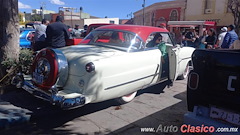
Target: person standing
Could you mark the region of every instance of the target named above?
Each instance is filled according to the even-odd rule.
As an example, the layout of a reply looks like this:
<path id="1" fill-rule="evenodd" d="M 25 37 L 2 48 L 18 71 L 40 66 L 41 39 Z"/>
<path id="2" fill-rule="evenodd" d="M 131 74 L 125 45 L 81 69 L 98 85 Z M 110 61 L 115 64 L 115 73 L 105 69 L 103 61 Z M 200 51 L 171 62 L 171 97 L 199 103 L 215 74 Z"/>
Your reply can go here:
<path id="1" fill-rule="evenodd" d="M 238 36 L 234 30 L 235 28 L 235 26 L 231 24 L 232 25 L 229 25 L 227 29 L 228 29 L 228 31 L 225 36 L 223 42 L 221 46 L 221 48 L 229 48 L 232 43 L 239 38 L 238 37 Z"/>
<path id="2" fill-rule="evenodd" d="M 212 28 L 210 28 L 207 33 L 208 33 L 208 37 L 207 35 L 205 42 L 203 43 L 207 46 L 204 48 L 212 49 L 210 48 L 214 48 L 214 46 L 217 40 L 216 33 L 214 29 Z"/>
<path id="3" fill-rule="evenodd" d="M 81 34 L 81 30 L 79 29 L 79 25 L 77 24 L 75 24 L 75 28 L 71 31 L 73 31 L 73 34 L 72 34 L 74 38 L 80 38 Z"/>
<path id="4" fill-rule="evenodd" d="M 166 29 L 166 23 L 161 23 L 158 27 L 165 29 Z"/>
<path id="5" fill-rule="evenodd" d="M 190 27 L 190 31 L 186 33 L 188 34 L 185 35 L 185 39 L 187 43 L 187 46 L 192 47 L 194 47 L 194 43 L 196 39 L 196 35 L 195 28 L 196 27 L 192 26 Z"/>
<path id="6" fill-rule="evenodd" d="M 227 32 L 227 27 L 222 27 L 221 29 L 221 33 L 219 34 L 218 39 L 216 45 L 218 45 L 219 49 L 221 47 L 225 36 Z"/>
<path id="7" fill-rule="evenodd" d="M 200 36 L 199 41 L 200 41 L 199 46 L 200 49 L 205 49 L 206 47 L 207 46 L 203 43 L 205 42 L 208 35 L 207 30 L 205 30 L 204 29 L 203 34 L 204 35 Z"/>
<path id="8" fill-rule="evenodd" d="M 49 46 L 54 48 L 58 48 L 66 46 L 66 40 L 69 39 L 69 35 L 70 35 L 68 30 L 67 25 L 66 26 L 63 22 L 63 17 L 61 16 L 57 16 L 56 20 L 57 21 L 47 26 L 46 32 L 46 36 L 47 36 L 46 40 Z"/>
<path id="9" fill-rule="evenodd" d="M 83 29 L 84 27 L 84 29 L 81 34 L 81 37 L 86 37 L 87 35 L 87 33 L 88 25 L 84 25 Z"/>
<path id="10" fill-rule="evenodd" d="M 184 32 L 186 31 L 182 32 L 182 43 L 180 43 L 184 46 L 187 46 L 187 42 L 185 36 L 186 36 L 186 32 Z"/>
<path id="11" fill-rule="evenodd" d="M 46 36 L 46 29 L 49 23 L 49 21 L 45 19 L 43 19 L 42 22 L 42 24 L 38 25 L 36 28 L 36 30 L 34 36 L 33 46 L 32 46 L 34 51 L 38 51 L 42 49 L 43 48 L 47 47 L 45 42 Z"/>

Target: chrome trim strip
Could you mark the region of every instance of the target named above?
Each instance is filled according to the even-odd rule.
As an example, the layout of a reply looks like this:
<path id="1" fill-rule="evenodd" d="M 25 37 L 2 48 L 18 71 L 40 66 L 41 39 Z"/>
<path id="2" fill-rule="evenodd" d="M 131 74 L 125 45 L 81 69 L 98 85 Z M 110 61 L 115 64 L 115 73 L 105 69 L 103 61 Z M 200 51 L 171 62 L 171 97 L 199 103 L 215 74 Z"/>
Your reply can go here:
<path id="1" fill-rule="evenodd" d="M 127 85 L 127 84 L 131 83 L 145 79 L 151 77 L 155 76 L 159 73 L 155 74 L 154 74 L 147 76 L 134 80 L 120 84 L 106 88 L 103 90 L 108 90 L 114 88 L 119 87 L 123 85 Z"/>

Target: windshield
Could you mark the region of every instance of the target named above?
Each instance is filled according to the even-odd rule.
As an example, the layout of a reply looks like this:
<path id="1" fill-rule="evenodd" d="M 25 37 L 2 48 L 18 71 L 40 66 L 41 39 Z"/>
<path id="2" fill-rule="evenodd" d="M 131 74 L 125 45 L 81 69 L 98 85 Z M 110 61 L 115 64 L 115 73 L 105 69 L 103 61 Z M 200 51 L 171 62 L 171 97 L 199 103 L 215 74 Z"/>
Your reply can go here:
<path id="1" fill-rule="evenodd" d="M 24 34 L 25 36 L 24 31 L 23 29 L 20 29 L 20 33 L 19 37 L 22 39 L 26 38 L 25 37 Z"/>
<path id="2" fill-rule="evenodd" d="M 112 47 L 124 50 L 129 52 L 132 51 L 137 51 L 141 49 L 142 49 L 142 41 L 138 36 L 137 34 L 132 33 L 124 31 L 110 30 L 94 30 L 96 31 L 92 31 L 80 44 L 86 44 L 97 45 L 101 45 L 107 47 Z"/>

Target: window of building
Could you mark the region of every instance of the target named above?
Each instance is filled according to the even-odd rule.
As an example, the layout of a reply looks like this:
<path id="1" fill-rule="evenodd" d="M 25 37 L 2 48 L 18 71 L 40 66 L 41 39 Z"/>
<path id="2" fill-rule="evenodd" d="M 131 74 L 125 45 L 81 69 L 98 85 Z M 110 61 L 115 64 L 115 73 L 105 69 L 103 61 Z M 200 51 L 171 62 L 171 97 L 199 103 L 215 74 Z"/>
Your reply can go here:
<path id="1" fill-rule="evenodd" d="M 212 0 L 206 0 L 205 3 L 205 9 L 211 9 L 212 7 Z"/>
<path id="2" fill-rule="evenodd" d="M 212 6 L 212 0 L 205 0 L 205 7 L 204 12 L 205 14 L 209 14 L 212 13 L 212 9 L 213 11 Z"/>
<path id="3" fill-rule="evenodd" d="M 115 24 L 115 21 L 111 20 L 110 21 L 109 20 L 110 24 Z"/>
<path id="4" fill-rule="evenodd" d="M 166 21 L 164 17 L 160 17 L 159 20 L 160 21 Z"/>
<path id="5" fill-rule="evenodd" d="M 155 26 L 155 12 L 152 12 L 151 21 L 151 26 Z"/>
<path id="6" fill-rule="evenodd" d="M 171 11 L 170 16 L 170 21 L 178 21 L 178 11 L 174 9 L 174 10 Z"/>

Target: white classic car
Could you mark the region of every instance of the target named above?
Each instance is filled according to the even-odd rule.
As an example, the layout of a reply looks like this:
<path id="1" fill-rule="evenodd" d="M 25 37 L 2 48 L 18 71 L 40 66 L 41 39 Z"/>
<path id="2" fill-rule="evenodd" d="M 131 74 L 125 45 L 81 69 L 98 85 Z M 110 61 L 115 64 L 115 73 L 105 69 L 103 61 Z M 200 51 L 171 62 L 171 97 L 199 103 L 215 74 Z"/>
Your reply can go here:
<path id="1" fill-rule="evenodd" d="M 93 103 L 111 99 L 120 99 L 118 100 L 125 103 L 132 100 L 135 96 L 137 91 L 158 83 L 165 81 L 169 81 L 170 84 L 178 77 L 182 79 L 186 78 L 189 70 L 189 65 L 194 48 L 188 47 L 182 47 L 173 43 L 169 32 L 165 29 L 154 27 L 131 25 L 109 25 L 100 27 L 93 31 L 78 45 L 55 49 L 50 48 L 42 49 L 35 58 L 32 68 L 33 70 L 31 79 L 25 78 L 22 88 L 31 93 L 35 96 L 49 101 L 53 104 L 59 105 L 62 109 L 69 109 L 79 107 L 89 103 Z M 166 46 L 166 57 L 163 57 L 161 52 L 157 46 L 148 46 L 147 43 L 152 41 L 156 34 L 161 34 L 162 39 Z"/>

